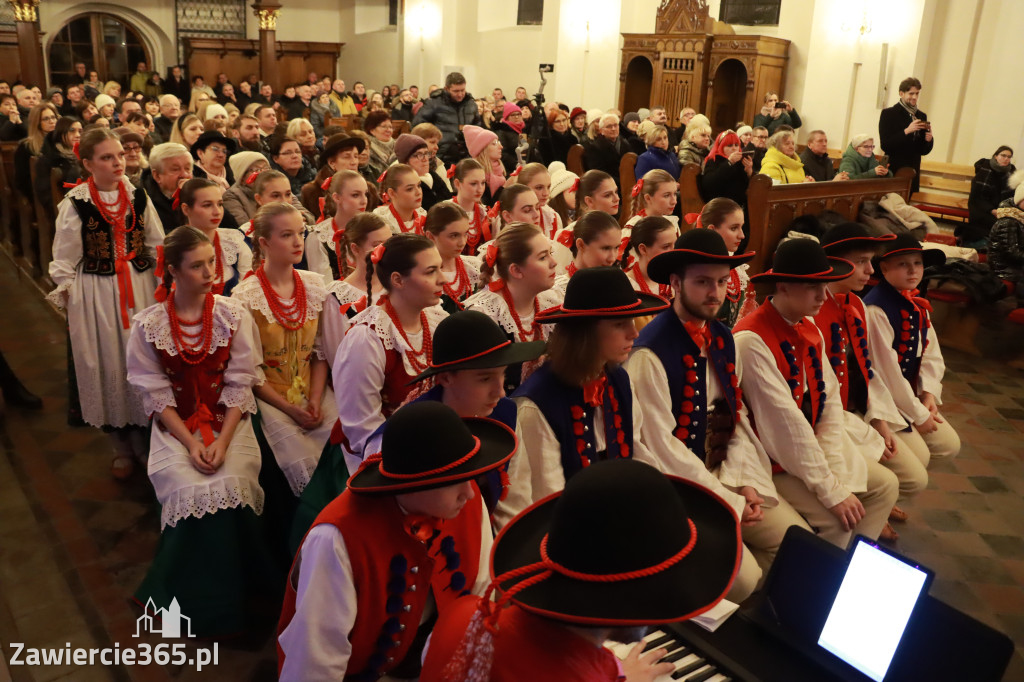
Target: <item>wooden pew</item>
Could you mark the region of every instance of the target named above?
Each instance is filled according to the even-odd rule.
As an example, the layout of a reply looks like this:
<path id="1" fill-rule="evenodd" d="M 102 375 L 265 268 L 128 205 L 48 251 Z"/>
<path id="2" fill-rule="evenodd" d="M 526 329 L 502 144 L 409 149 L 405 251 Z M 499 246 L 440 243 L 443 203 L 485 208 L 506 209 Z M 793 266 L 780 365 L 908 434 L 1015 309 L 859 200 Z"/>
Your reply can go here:
<path id="1" fill-rule="evenodd" d="M 411 127 L 409 122 L 403 120 L 401 121 L 393 121 L 393 139 L 397 139 L 401 134 L 405 134 L 410 132 Z"/>
<path id="2" fill-rule="evenodd" d="M 698 179 L 701 174 L 701 166 L 694 163 L 687 163 L 682 167 L 678 181 L 679 187 L 679 200 L 680 212 L 683 217 L 688 213 L 699 213 L 705 204 L 698 189 Z M 686 229 L 686 224 L 681 224 L 679 228 Z M 686 223 L 684 219 L 681 223 Z"/>
<path id="3" fill-rule="evenodd" d="M 566 169 L 580 177 L 584 174 L 583 163 L 582 163 L 584 151 L 583 146 L 578 144 L 572 146 L 569 150 L 567 156 Z"/>
<path id="4" fill-rule="evenodd" d="M 620 226 L 624 227 L 632 215 L 634 200 L 632 196 L 632 190 L 636 182 L 635 173 L 635 167 L 637 159 L 637 155 L 633 152 L 628 152 L 620 159 L 619 176 L 621 191 L 619 217 Z"/>
<path id="5" fill-rule="evenodd" d="M 769 267 L 772 255 L 795 217 L 807 214 L 816 215 L 828 209 L 837 212 L 851 220 L 856 220 L 861 205 L 865 199 L 877 200 L 889 193 L 900 194 L 905 200 L 909 198 L 911 182 L 915 172 L 911 169 L 901 169 L 894 178 L 773 185 L 771 179 L 759 173 L 751 178 L 747 193 L 750 236 L 748 249 L 758 252 L 750 264 L 750 274 L 760 273 Z"/>
<path id="6" fill-rule="evenodd" d="M 913 195 L 910 203 L 927 213 L 948 219 L 955 219 L 965 222 L 969 219 L 968 202 L 971 185 L 975 172 L 973 166 L 932 161 L 923 158 L 921 170 L 920 185 L 921 190 Z"/>

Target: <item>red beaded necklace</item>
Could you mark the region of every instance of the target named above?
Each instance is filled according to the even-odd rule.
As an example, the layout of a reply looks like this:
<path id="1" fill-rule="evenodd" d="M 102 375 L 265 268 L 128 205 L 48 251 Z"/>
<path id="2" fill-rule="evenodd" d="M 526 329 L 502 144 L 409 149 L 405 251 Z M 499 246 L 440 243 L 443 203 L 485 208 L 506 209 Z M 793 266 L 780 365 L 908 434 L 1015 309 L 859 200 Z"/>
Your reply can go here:
<path id="1" fill-rule="evenodd" d="M 333 235 L 332 239 L 337 260 L 337 268 L 339 280 L 344 272 L 347 259 L 343 259 L 342 253 L 342 243 L 345 232 L 345 227 L 339 228 L 337 224 L 336 215 L 332 220 Z"/>
<path id="2" fill-rule="evenodd" d="M 653 294 L 640 267 L 639 263 L 635 263 L 631 269 L 634 275 L 634 279 L 637 283 L 642 293 L 649 294 Z M 671 286 L 658 283 L 658 295 L 665 298 L 671 298 Z"/>
<path id="3" fill-rule="evenodd" d="M 520 318 L 517 312 L 510 292 L 507 286 L 503 286 L 500 291 L 517 328 L 519 340 L 523 342 L 527 342 L 533 340 L 541 340 L 542 325 L 537 320 L 539 312 L 539 302 L 537 298 L 534 298 L 533 305 L 534 312 L 532 325 L 528 333 L 524 328 Z"/>
<path id="4" fill-rule="evenodd" d="M 575 262 L 571 262 L 567 267 L 566 274 L 571 278 L 578 270 L 577 265 L 576 267 Z"/>
<path id="5" fill-rule="evenodd" d="M 405 223 L 399 215 L 393 204 L 388 204 L 391 213 L 397 222 L 401 233 L 407 233 L 411 232 L 420 233 L 425 222 L 425 218 L 417 214 L 416 210 L 413 211 L 413 223 L 411 228 L 407 228 Z"/>
<path id="6" fill-rule="evenodd" d="M 415 376 L 429 368 L 432 357 L 432 342 L 430 328 L 424 311 L 420 311 L 420 320 L 422 331 L 422 343 L 420 351 L 415 351 L 388 296 L 383 298 L 383 306 L 386 313 L 399 333 L 409 350 L 404 353 Z"/>
<path id="7" fill-rule="evenodd" d="M 472 286 L 464 262 L 460 256 L 456 256 L 455 263 L 456 276 L 451 284 L 447 282 L 443 283 L 443 290 L 444 294 L 457 303 L 469 296 L 472 292 Z"/>
<path id="8" fill-rule="evenodd" d="M 197 365 L 201 363 L 209 352 L 212 345 L 213 331 L 213 316 L 214 300 L 212 291 L 205 295 L 201 319 L 197 321 L 187 321 L 180 318 L 177 314 L 175 304 L 175 295 L 168 295 L 165 305 L 170 324 L 172 338 L 179 356 L 187 363 L 191 365 Z M 198 332 L 192 333 L 186 331 L 181 327 L 188 326 L 194 326 L 198 324 L 202 325 Z"/>
<path id="9" fill-rule="evenodd" d="M 255 271 L 276 322 L 282 327 L 289 331 L 296 331 L 305 325 L 307 312 L 307 297 L 304 283 L 297 270 L 293 269 L 294 294 L 291 304 L 286 306 L 281 298 L 270 284 L 262 265 Z"/>

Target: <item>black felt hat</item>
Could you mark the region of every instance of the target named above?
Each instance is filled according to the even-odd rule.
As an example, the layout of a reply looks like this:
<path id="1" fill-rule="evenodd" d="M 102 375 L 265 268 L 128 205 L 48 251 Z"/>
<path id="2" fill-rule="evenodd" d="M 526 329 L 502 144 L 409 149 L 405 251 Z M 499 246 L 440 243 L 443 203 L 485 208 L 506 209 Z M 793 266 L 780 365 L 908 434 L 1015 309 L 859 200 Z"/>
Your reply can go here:
<path id="1" fill-rule="evenodd" d="M 819 283 L 843 280 L 850 275 L 854 269 L 854 265 L 845 259 L 827 256 L 823 248 L 816 240 L 807 238 L 795 238 L 780 244 L 775 253 L 771 270 L 749 277 L 753 282 L 796 282 Z"/>
<path id="2" fill-rule="evenodd" d="M 938 249 L 925 249 L 915 238 L 908 234 L 902 234 L 885 244 L 885 245 L 877 257 L 878 261 L 894 256 L 912 252 L 921 253 L 924 267 L 927 268 L 944 264 L 946 259 L 944 252 Z"/>
<path id="3" fill-rule="evenodd" d="M 209 130 L 202 133 L 193 144 L 190 149 L 193 156 L 196 156 L 198 152 L 205 149 L 210 145 L 214 143 L 221 143 L 226 147 L 228 156 L 235 152 L 237 145 L 234 140 L 225 136 L 217 130 Z"/>
<path id="4" fill-rule="evenodd" d="M 721 264 L 734 268 L 754 258 L 756 252 L 747 252 L 742 254 L 730 255 L 723 239 L 719 233 L 710 229 L 690 229 L 677 238 L 673 250 L 664 252 L 656 256 L 648 263 L 647 274 L 650 279 L 660 284 L 669 284 L 670 276 L 684 266 L 691 264 Z"/>
<path id="5" fill-rule="evenodd" d="M 820 243 L 827 255 L 836 255 L 856 249 L 876 249 L 880 243 L 895 240 L 897 235 L 887 234 L 879 236 L 872 236 L 865 225 L 855 222 L 843 222 L 829 228 L 822 238 Z"/>
<path id="6" fill-rule="evenodd" d="M 634 291 L 626 273 L 617 267 L 604 266 L 578 270 L 569 280 L 563 304 L 540 312 L 537 317 L 539 322 L 549 323 L 573 319 L 602 319 L 651 315 L 668 307 L 670 303 L 661 297 Z"/>
<path id="7" fill-rule="evenodd" d="M 449 407 L 437 401 L 412 402 L 397 410 L 385 424 L 380 456 L 370 456 L 348 481 L 348 486 L 354 493 L 372 495 L 406 493 L 443 487 L 471 479 L 503 465 L 511 458 L 517 447 L 517 440 L 513 431 L 501 422 L 484 418 L 461 418 Z"/>
<path id="8" fill-rule="evenodd" d="M 537 359 L 544 353 L 546 342 L 542 340 L 518 343 L 511 342 L 501 327 L 486 315 L 478 311 L 459 311 L 447 317 L 437 326 L 432 339 L 432 361 L 429 367 L 410 383 L 418 382 L 441 372 L 463 370 L 483 369 L 501 367 Z"/>
<path id="9" fill-rule="evenodd" d="M 491 568 L 499 590 L 509 592 L 512 602 L 531 612 L 564 622 L 595 625 L 640 625 L 684 620 L 698 615 L 718 603 L 729 590 L 739 566 L 742 549 L 739 522 L 733 509 L 714 493 L 690 481 L 664 475 L 651 466 L 631 459 L 597 462 L 570 478 L 564 490 L 533 504 L 510 521 L 495 540 Z M 515 588 L 532 574 L 527 568 L 516 578 L 502 579 L 507 572 L 532 566 L 536 572 L 551 571 L 549 576 L 527 587 Z"/>
<path id="10" fill-rule="evenodd" d="M 366 142 L 358 136 L 350 136 L 344 133 L 338 133 L 328 138 L 319 157 L 319 167 L 322 168 L 326 165 L 328 160 L 347 148 L 356 148 L 360 154 L 366 149 Z"/>

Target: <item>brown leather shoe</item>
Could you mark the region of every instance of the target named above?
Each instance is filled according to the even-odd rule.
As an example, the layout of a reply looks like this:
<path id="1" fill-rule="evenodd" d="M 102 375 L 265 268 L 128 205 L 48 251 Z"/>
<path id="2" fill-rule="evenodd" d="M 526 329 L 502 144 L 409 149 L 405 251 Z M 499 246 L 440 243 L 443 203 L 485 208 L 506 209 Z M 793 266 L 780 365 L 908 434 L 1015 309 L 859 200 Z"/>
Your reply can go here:
<path id="1" fill-rule="evenodd" d="M 898 506 L 894 506 L 892 509 L 888 518 L 889 522 L 898 522 L 902 523 L 907 521 L 909 517 L 907 513 Z"/>
<path id="2" fill-rule="evenodd" d="M 879 541 L 890 543 L 894 543 L 899 539 L 899 535 L 889 523 L 886 523 L 879 536 Z"/>

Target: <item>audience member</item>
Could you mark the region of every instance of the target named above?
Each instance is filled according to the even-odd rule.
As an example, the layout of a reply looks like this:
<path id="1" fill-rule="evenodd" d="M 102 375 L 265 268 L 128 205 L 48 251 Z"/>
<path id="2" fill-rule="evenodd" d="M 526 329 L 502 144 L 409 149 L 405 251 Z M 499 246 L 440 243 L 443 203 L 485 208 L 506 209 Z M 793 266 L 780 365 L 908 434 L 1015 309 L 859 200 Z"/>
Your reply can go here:
<path id="1" fill-rule="evenodd" d="M 511 174 L 519 164 L 519 155 L 517 149 L 520 145 L 525 126 L 521 109 L 515 103 L 506 102 L 503 109 L 501 121 L 495 123 L 491 129 L 497 136 L 502 148 L 502 161 L 506 174 Z"/>
<path id="2" fill-rule="evenodd" d="M 720 197 L 729 198 L 741 206 L 746 206 L 746 196 L 749 179 L 753 172 L 751 155 L 743 153 L 738 136 L 733 131 L 726 131 L 720 134 L 706 159 L 699 186 L 701 194 L 705 202 Z"/>
<path id="3" fill-rule="evenodd" d="M 181 114 L 180 103 L 179 99 L 173 94 L 164 94 L 159 98 L 160 115 L 155 118 L 153 122 L 156 132 L 160 137 L 162 141 L 170 141 L 173 124 Z"/>
<path id="4" fill-rule="evenodd" d="M 46 136 L 35 166 L 36 172 L 35 196 L 42 206 L 47 207 L 51 216 L 56 216 L 56 208 L 52 191 L 50 178 L 52 169 L 59 169 L 61 173 L 61 187 L 76 186 L 84 176 L 84 170 L 80 161 L 75 153 L 75 147 L 81 136 L 83 127 L 81 122 L 71 117 L 61 117 L 57 122 L 52 132 Z"/>
<path id="5" fill-rule="evenodd" d="M 956 235 L 964 246 L 975 248 L 984 247 L 989 233 L 996 220 L 997 211 L 1003 201 L 1013 196 L 1014 190 L 1008 185 L 1009 178 L 1017 171 L 1012 163 L 1013 151 L 1009 146 L 1001 145 L 990 158 L 979 159 L 974 165 L 975 171 L 968 200 L 969 224 L 956 226 Z"/>
<path id="6" fill-rule="evenodd" d="M 191 88 L 181 66 L 175 65 L 170 67 L 168 77 L 163 80 L 161 89 L 163 94 L 172 95 L 176 97 L 180 103 L 189 101 L 191 97 Z"/>
<path id="7" fill-rule="evenodd" d="M 285 174 L 289 181 L 292 195 L 298 198 L 301 194 L 302 185 L 315 179 L 316 173 L 307 159 L 303 156 L 299 142 L 293 138 L 275 135 L 270 141 L 271 163 L 272 168 Z"/>
<path id="8" fill-rule="evenodd" d="M 881 165 L 874 155 L 875 146 L 874 139 L 866 134 L 860 134 L 854 136 L 847 148 L 843 153 L 839 171 L 846 174 L 849 179 L 867 179 L 879 177 L 893 177 L 887 165 Z"/>
<path id="9" fill-rule="evenodd" d="M 408 89 L 403 89 L 395 99 L 391 115 L 392 120 L 407 121 L 411 123 L 414 117 L 413 104 L 413 97 L 411 93 Z"/>
<path id="10" fill-rule="evenodd" d="M 663 125 L 654 125 L 646 135 L 644 140 L 647 145 L 647 150 L 638 157 L 635 172 L 636 177 L 641 178 L 652 169 L 661 169 L 668 173 L 671 177 L 676 178 L 680 177 L 681 166 L 675 153 L 669 149 L 669 134 L 667 128 Z"/>
<path id="11" fill-rule="evenodd" d="M 1009 186 L 1013 191 L 1012 195 L 1000 202 L 994 213 L 995 220 L 988 236 L 988 263 L 994 273 L 1001 278 L 1013 283 L 1018 302 L 1024 301 L 1024 170 L 1014 172 L 1010 179 Z M 1018 309 L 1013 318 L 1018 322 L 1024 322 L 1024 318 Z"/>
<path id="12" fill-rule="evenodd" d="M 768 149 L 761 166 L 760 173 L 769 177 L 773 180 L 773 184 L 789 184 L 815 181 L 812 177 L 805 175 L 803 164 L 795 152 L 796 146 L 795 134 L 790 130 L 782 130 L 772 135 L 768 141 Z"/>
<path id="13" fill-rule="evenodd" d="M 766 128 L 770 135 L 778 131 L 782 125 L 790 126 L 794 130 L 802 126 L 802 122 L 797 112 L 789 102 L 784 100 L 780 101 L 778 95 L 773 92 L 767 92 L 764 99 L 764 104 L 759 112 L 754 118 L 753 123 L 754 127 L 762 126 Z"/>
<path id="14" fill-rule="evenodd" d="M 23 196 L 30 201 L 34 195 L 31 179 L 30 169 L 42 151 L 47 136 L 55 129 L 59 116 L 57 109 L 52 103 L 41 103 L 32 108 L 28 117 L 27 129 L 28 135 L 18 146 L 14 154 L 14 185 Z"/>
<path id="15" fill-rule="evenodd" d="M 606 113 L 599 118 L 597 127 L 584 145 L 583 166 L 585 170 L 601 170 L 613 178 L 617 188 L 619 185 L 619 167 L 622 156 L 629 151 L 628 144 L 620 138 L 619 117 L 611 113 Z"/>
<path id="16" fill-rule="evenodd" d="M 193 177 L 209 179 L 219 185 L 222 190 L 227 190 L 235 181 L 227 162 L 229 156 L 236 150 L 235 142 L 218 131 L 214 130 L 203 132 L 190 148 L 192 155 L 197 161 L 193 169 Z"/>
<path id="17" fill-rule="evenodd" d="M 185 223 L 177 197 L 180 187 L 192 177 L 193 160 L 189 149 L 180 143 L 169 142 L 155 146 L 149 154 L 149 167 L 143 171 L 140 182 L 157 212 L 166 234 Z"/>
<path id="18" fill-rule="evenodd" d="M 681 167 L 691 162 L 701 166 L 710 151 L 711 137 L 711 128 L 704 118 L 696 120 L 691 117 L 691 121 L 687 124 L 683 135 L 684 139 L 678 144 L 678 152 L 677 157 Z"/>
<path id="19" fill-rule="evenodd" d="M 837 174 L 832 160 L 828 154 L 828 142 L 826 133 L 821 130 L 813 130 L 809 135 L 806 147 L 799 155 L 805 169 L 805 173 L 819 182 L 825 181 L 850 179 L 849 173 L 841 169 Z"/>
<path id="20" fill-rule="evenodd" d="M 920 181 L 921 158 L 931 152 L 934 145 L 934 141 L 931 123 L 927 121 L 927 115 L 917 108 L 921 85 L 920 81 L 912 76 L 903 80 L 899 86 L 899 101 L 891 107 L 882 110 L 879 120 L 879 139 L 883 151 L 890 159 L 889 168 L 894 173 L 905 166 L 916 170 L 911 189 L 912 193 L 919 191 Z"/>
<path id="21" fill-rule="evenodd" d="M 10 94 L 0 95 L 0 141 L 19 141 L 23 139 L 27 136 L 27 129 L 24 124 L 18 107 L 16 98 Z"/>
<path id="22" fill-rule="evenodd" d="M 442 139 L 439 149 L 438 155 L 446 165 L 457 163 L 465 154 L 465 144 L 459 140 L 459 134 L 466 125 L 480 125 L 481 118 L 473 98 L 467 91 L 466 79 L 461 73 L 453 72 L 447 75 L 444 89 L 438 90 L 431 94 L 413 120 L 414 125 L 424 122 L 431 122 L 442 131 Z"/>

